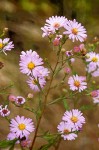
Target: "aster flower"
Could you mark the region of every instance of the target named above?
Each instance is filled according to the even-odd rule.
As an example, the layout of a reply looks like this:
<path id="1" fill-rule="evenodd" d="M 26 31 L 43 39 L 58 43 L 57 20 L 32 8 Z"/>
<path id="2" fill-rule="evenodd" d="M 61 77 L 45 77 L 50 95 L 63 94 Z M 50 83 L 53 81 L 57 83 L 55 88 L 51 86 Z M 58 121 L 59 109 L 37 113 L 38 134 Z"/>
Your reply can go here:
<path id="1" fill-rule="evenodd" d="M 83 42 L 87 37 L 86 33 L 86 29 L 81 25 L 81 23 L 76 22 L 75 18 L 73 21 L 70 20 L 66 22 L 65 26 L 63 27 L 67 30 L 64 32 L 64 34 L 69 35 L 69 39 L 71 39 L 74 43 L 75 40 L 79 41 L 78 40 L 81 42 Z"/>
<path id="2" fill-rule="evenodd" d="M 38 66 L 40 67 L 36 67 L 35 70 L 35 77 L 40 77 L 38 78 L 47 77 L 48 76 L 50 72 L 49 71 L 48 69 L 42 66 Z"/>
<path id="3" fill-rule="evenodd" d="M 11 133 L 15 133 L 17 138 L 21 138 L 20 139 L 24 137 L 28 137 L 30 133 L 34 131 L 35 127 L 34 129 L 34 122 L 33 124 L 32 119 L 28 118 L 25 118 L 23 115 L 22 117 L 18 116 L 16 117 L 14 118 L 16 119 L 11 119 L 10 124 L 10 129 Z"/>
<path id="4" fill-rule="evenodd" d="M 70 87 L 71 90 L 73 91 L 78 90 L 80 92 L 87 88 L 87 83 L 85 81 L 86 78 L 82 76 L 74 75 L 71 77 L 69 77 L 68 83 Z"/>
<path id="5" fill-rule="evenodd" d="M 72 128 L 71 125 L 67 124 L 68 123 L 61 121 L 63 122 L 59 122 L 61 123 L 57 126 L 58 130 L 58 131 L 61 135 L 61 138 L 62 136 L 64 140 L 75 140 L 75 139 L 77 136 L 78 135 L 72 132 Z"/>
<path id="6" fill-rule="evenodd" d="M 7 51 L 12 51 L 10 50 L 14 48 L 14 45 L 12 41 L 11 42 L 9 38 L 4 38 L 6 39 L 1 40 L 3 39 L 0 39 L 0 51 L 3 52 L 5 52 L 3 53 L 7 55 L 6 52 Z"/>
<path id="7" fill-rule="evenodd" d="M 78 110 L 78 109 L 74 109 L 70 111 L 67 111 L 65 112 L 63 118 L 62 116 L 62 120 L 66 122 L 70 125 L 72 126 L 74 132 L 76 129 L 78 132 L 79 128 L 82 128 L 82 126 L 85 122 L 85 119 L 82 115 L 81 111 Z"/>
<path id="8" fill-rule="evenodd" d="M 40 91 L 40 89 L 41 88 L 43 88 L 45 86 L 46 82 L 44 78 L 36 78 L 30 77 L 28 81 L 27 82 L 31 89 L 36 92 L 36 91 Z M 38 84 L 39 86 L 40 84 L 40 87 L 40 88 L 39 88 Z"/>
<path id="9" fill-rule="evenodd" d="M 67 19 L 65 17 L 61 16 L 51 16 L 53 17 L 48 17 L 50 18 L 46 20 L 45 26 L 46 26 L 53 29 L 57 30 L 62 27 L 64 27 L 65 22 L 66 24 Z"/>
<path id="10" fill-rule="evenodd" d="M 31 140 L 27 139 L 26 140 L 22 140 L 21 143 L 20 143 L 22 147 L 29 147 L 31 143 Z"/>
<path id="11" fill-rule="evenodd" d="M 69 56 L 73 56 L 73 51 L 71 49 L 70 51 L 66 51 L 66 56 L 71 57 Z"/>
<path id="12" fill-rule="evenodd" d="M 43 64 L 42 58 L 40 58 L 38 54 L 34 51 L 32 53 L 31 49 L 30 51 L 22 52 L 20 56 L 20 64 L 19 62 L 20 70 L 21 72 L 28 75 L 32 74 L 34 77 L 36 73 L 35 72 L 35 68 L 37 68 L 37 66 L 39 70 L 39 67 L 39 66 Z"/>
<path id="13" fill-rule="evenodd" d="M 93 77 L 98 77 L 99 75 L 99 67 L 97 70 L 91 73 Z"/>
<path id="14" fill-rule="evenodd" d="M 42 27 L 41 29 L 43 32 L 42 37 L 46 37 L 47 36 L 51 37 L 51 34 L 52 36 L 55 32 L 55 29 L 50 28 L 46 26 Z"/>
<path id="15" fill-rule="evenodd" d="M 94 66 L 96 69 L 97 65 L 99 68 L 99 54 L 97 54 L 94 52 L 90 52 L 86 54 L 86 62 L 89 62 L 89 64 Z"/>
<path id="16" fill-rule="evenodd" d="M 12 140 L 17 139 L 16 134 L 11 132 L 11 134 L 10 132 L 7 136 L 7 140 Z"/>
<path id="17" fill-rule="evenodd" d="M 4 105 L 6 106 L 4 107 L 0 110 L 0 115 L 3 117 L 9 116 L 10 112 L 10 110 L 8 110 L 7 106 L 8 108 L 8 105 Z"/>
<path id="18" fill-rule="evenodd" d="M 20 105 L 24 104 L 26 100 L 24 100 L 26 99 L 21 96 L 17 96 L 15 100 L 15 103 L 19 105 Z"/>
<path id="19" fill-rule="evenodd" d="M 93 99 L 93 103 L 98 104 L 99 102 L 99 90 L 95 90 L 91 92 L 91 95 Z"/>

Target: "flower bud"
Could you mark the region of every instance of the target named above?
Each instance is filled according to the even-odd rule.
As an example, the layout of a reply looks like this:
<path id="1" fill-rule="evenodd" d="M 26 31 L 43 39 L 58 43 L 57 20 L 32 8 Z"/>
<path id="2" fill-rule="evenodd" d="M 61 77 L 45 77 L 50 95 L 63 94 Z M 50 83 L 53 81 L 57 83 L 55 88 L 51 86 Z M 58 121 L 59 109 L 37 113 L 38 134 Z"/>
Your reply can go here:
<path id="1" fill-rule="evenodd" d="M 60 43 L 60 39 L 56 38 L 55 38 L 53 42 L 54 47 L 55 46 L 58 46 Z"/>
<path id="2" fill-rule="evenodd" d="M 69 74 L 71 70 L 70 69 L 68 66 L 67 68 L 65 68 L 66 75 L 67 74 Z"/>
<path id="3" fill-rule="evenodd" d="M 31 99 L 35 96 L 31 93 L 29 93 L 27 97 L 29 99 Z"/>
<path id="4" fill-rule="evenodd" d="M 12 102 L 14 102 L 16 98 L 16 96 L 15 96 L 11 94 L 11 95 L 8 96 L 8 100 Z"/>

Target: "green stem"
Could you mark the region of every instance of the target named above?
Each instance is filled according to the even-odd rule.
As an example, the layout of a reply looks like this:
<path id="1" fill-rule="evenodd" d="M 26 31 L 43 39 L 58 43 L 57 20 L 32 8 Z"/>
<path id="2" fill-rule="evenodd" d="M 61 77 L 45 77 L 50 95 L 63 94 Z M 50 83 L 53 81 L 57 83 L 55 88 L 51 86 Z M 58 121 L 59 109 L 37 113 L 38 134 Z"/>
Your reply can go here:
<path id="1" fill-rule="evenodd" d="M 41 114 L 38 120 L 36 129 L 34 135 L 34 136 L 31 147 L 30 146 L 30 150 L 32 150 L 34 146 L 35 141 L 37 136 L 38 131 L 42 117 L 45 110 L 48 97 L 50 90 L 50 89 L 54 76 L 58 63 L 60 57 L 59 53 L 60 55 L 60 50 L 62 49 L 59 49 L 59 51 L 57 61 L 55 66 L 53 72 L 50 82 L 49 87 L 45 96 L 44 103 L 44 105 L 42 109 Z"/>

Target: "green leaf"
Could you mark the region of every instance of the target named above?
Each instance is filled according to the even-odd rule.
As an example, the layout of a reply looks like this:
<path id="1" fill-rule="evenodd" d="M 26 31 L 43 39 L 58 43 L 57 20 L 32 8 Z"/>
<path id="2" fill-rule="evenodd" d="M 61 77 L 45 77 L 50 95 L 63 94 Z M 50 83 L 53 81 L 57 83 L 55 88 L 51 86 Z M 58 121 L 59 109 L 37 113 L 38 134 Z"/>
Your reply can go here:
<path id="1" fill-rule="evenodd" d="M 66 110 L 69 110 L 69 106 L 66 100 L 67 99 L 63 99 L 63 103 Z"/>
<path id="2" fill-rule="evenodd" d="M 11 140 L 7 141 L 7 140 L 0 141 L 0 148 L 1 148 L 14 147 L 15 142 L 16 144 L 17 139 L 13 139 L 15 140 Z"/>
<path id="3" fill-rule="evenodd" d="M 84 105 L 80 107 L 80 110 L 84 111 L 85 110 L 89 110 L 94 108 L 94 106 L 90 105 Z"/>

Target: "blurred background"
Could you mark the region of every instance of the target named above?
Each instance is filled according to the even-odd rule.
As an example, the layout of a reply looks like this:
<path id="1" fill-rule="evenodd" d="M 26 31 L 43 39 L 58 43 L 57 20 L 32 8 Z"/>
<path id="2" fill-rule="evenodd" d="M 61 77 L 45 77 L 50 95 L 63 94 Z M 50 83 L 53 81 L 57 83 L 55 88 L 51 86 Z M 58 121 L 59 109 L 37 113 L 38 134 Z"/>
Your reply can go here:
<path id="1" fill-rule="evenodd" d="M 28 93 L 32 92 L 26 83 L 26 76 L 20 73 L 19 68 L 19 55 L 22 50 L 26 51 L 27 50 L 32 49 L 38 52 L 39 55 L 43 58 L 48 58 L 51 63 L 54 64 L 55 58 L 53 53 L 52 48 L 46 38 L 42 38 L 42 34 L 41 27 L 45 25 L 45 20 L 51 16 L 59 15 L 60 16 L 64 16 L 69 19 L 75 19 L 83 24 L 87 30 L 88 36 L 88 41 L 91 42 L 95 36 L 99 37 L 99 0 L 0 0 L 0 31 L 2 34 L 2 31 L 5 27 L 8 28 L 8 34 L 4 37 L 9 37 L 13 41 L 15 45 L 15 49 L 7 53 L 8 55 L 1 54 L 0 59 L 4 64 L 3 70 L 0 70 L 0 84 L 1 88 L 5 87 L 12 83 L 14 84 L 14 87 L 7 91 L 17 96 L 20 95 L 27 98 Z M 86 124 L 83 129 L 83 132 L 79 134 L 79 137 L 74 141 L 69 142 L 64 140 L 60 145 L 59 150 L 98 150 L 99 146 L 98 138 L 99 136 L 99 128 L 96 126 L 99 122 L 98 118 L 99 111 L 99 107 L 94 107 L 96 108 L 91 110 L 83 112 L 86 117 Z M 59 102 L 57 105 L 53 105 L 48 108 L 47 109 L 42 120 L 41 127 L 48 131 L 48 129 L 52 132 L 56 132 L 57 130 L 56 128 L 60 121 L 63 114 L 65 110 Z M 28 113 L 22 109 L 17 108 L 12 104 L 10 104 L 11 113 L 11 117 L 15 117 L 17 115 L 23 115 L 33 118 L 35 123 L 36 123 L 35 117 L 30 113 Z M 0 140 L 4 140 L 9 132 L 7 121 L 0 117 Z M 0 104 L 3 104 L 3 101 L 7 100 L 7 94 L 3 95 L 0 95 Z M 73 45 L 71 41 L 69 41 L 65 47 L 66 50 L 69 50 L 73 48 Z M 48 97 L 51 99 L 55 98 L 60 93 L 57 90 Z M 45 142 L 39 138 L 36 143 L 36 149 Z M 93 102 L 84 96 L 82 100 L 89 104 Z M 35 94 L 32 104 L 34 107 L 36 102 L 37 99 Z M 77 69 L 83 74 L 83 70 L 77 65 Z M 56 80 L 56 83 L 60 78 L 61 74 Z M 50 150 L 54 150 L 52 147 Z M 96 50 L 99 52 L 99 49 Z M 56 110 L 56 115 L 55 113 Z M 32 138 L 33 134 L 31 137 Z"/>

